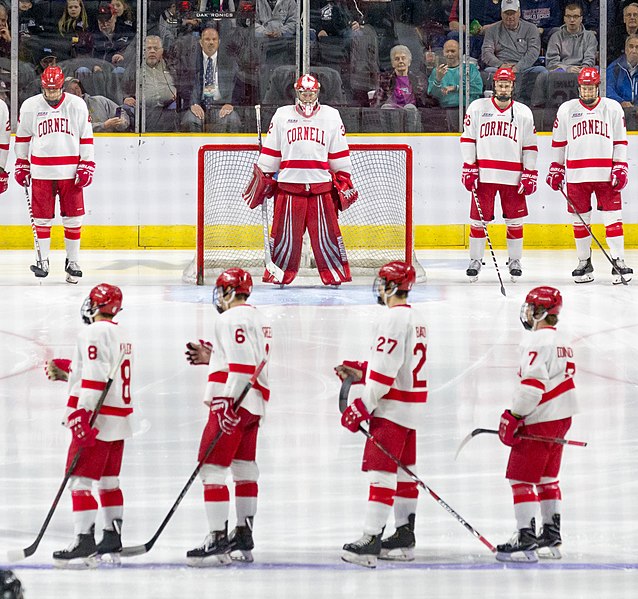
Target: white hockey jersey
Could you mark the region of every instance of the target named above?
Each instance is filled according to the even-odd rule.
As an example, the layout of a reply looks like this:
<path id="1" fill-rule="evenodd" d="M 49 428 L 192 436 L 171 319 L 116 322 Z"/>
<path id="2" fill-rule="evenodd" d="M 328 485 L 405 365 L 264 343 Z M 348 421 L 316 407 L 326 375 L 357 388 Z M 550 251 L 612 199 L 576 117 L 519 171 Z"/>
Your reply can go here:
<path id="1" fill-rule="evenodd" d="M 306 117 L 299 113 L 293 104 L 279 108 L 274 114 L 258 160 L 259 167 L 265 172 L 278 172 L 278 182 L 295 183 L 319 183 L 331 181 L 331 172 L 343 171 L 351 173 L 351 160 L 344 126 L 338 111 L 330 106 L 320 105 L 318 111 L 310 117 Z"/>
<path id="2" fill-rule="evenodd" d="M 61 100 L 55 107 L 50 106 L 41 93 L 28 99 L 21 105 L 15 141 L 16 158 L 30 160 L 31 164 L 31 175 L 33 179 L 52 180 L 74 179 L 79 161 L 94 161 L 93 133 L 88 110 L 84 100 L 72 94 L 63 93 Z"/>
<path id="3" fill-rule="evenodd" d="M 0 99 L 0 168 L 5 169 L 6 171 L 6 166 L 9 150 L 11 129 L 10 124 L 9 111 L 7 105 L 4 100 Z"/>
<path id="4" fill-rule="evenodd" d="M 536 170 L 536 165 L 538 150 L 532 111 L 524 104 L 514 101 L 505 109 L 500 109 L 492 98 L 480 98 L 469 104 L 464 123 L 464 130 L 460 140 L 462 158 L 465 163 L 479 165 L 479 182 L 512 185 L 519 185 L 523 170 Z"/>
<path id="5" fill-rule="evenodd" d="M 427 395 L 426 361 L 427 357 L 427 329 L 420 313 L 408 305 L 397 305 L 387 310 L 376 326 L 371 358 L 368 362 L 365 387 L 363 391 L 362 399 L 369 412 L 374 411 L 374 416 L 386 419 L 406 427 L 414 429 L 422 422 Z"/>
<path id="6" fill-rule="evenodd" d="M 577 410 L 574 382 L 573 378 L 576 370 L 573 351 L 567 340 L 553 327 L 548 327 L 527 333 L 519 347 L 520 355 L 520 384 L 515 396 L 511 411 L 518 415 L 524 416 L 526 425 L 571 417 Z"/>
<path id="7" fill-rule="evenodd" d="M 209 365 L 208 381 L 205 393 L 204 403 L 210 405 L 212 398 L 220 396 L 238 398 L 257 366 L 268 356 L 272 335 L 271 327 L 255 307 L 248 304 L 240 304 L 227 310 L 216 319 L 212 339 L 212 350 Z M 265 414 L 265 407 L 270 395 L 267 364 L 260 374 L 255 385 L 251 389 L 240 406 L 253 414 L 261 416 Z"/>
<path id="8" fill-rule="evenodd" d="M 125 352 L 123 360 L 115 375 L 113 382 L 94 425 L 99 431 L 97 438 L 103 441 L 113 441 L 127 438 L 133 435 L 130 416 L 133 412 L 131 391 L 132 345 L 117 323 L 107 320 L 100 320 L 86 327 L 79 335 L 71 364 L 71 370 L 69 376 L 69 397 L 66 416 L 76 409 L 82 408 L 93 411 L 106 384 L 113 365 L 119 359 L 121 352 Z"/>
<path id="9" fill-rule="evenodd" d="M 552 137 L 553 161 L 566 166 L 566 181 L 570 183 L 611 181 L 611 169 L 614 162 L 627 163 L 627 136 L 623 109 L 617 101 L 602 97 L 594 107 L 588 107 L 578 99 L 573 99 L 563 103 L 558 110 L 553 129 Z"/>

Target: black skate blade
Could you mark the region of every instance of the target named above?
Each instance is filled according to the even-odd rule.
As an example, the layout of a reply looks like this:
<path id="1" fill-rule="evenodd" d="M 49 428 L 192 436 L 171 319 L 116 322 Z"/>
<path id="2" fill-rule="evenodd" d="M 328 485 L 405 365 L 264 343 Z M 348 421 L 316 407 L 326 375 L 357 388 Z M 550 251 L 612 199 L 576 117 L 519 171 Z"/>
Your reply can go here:
<path id="1" fill-rule="evenodd" d="M 34 274 L 35 276 L 39 278 L 43 278 L 47 277 L 49 273 L 37 265 L 32 265 L 31 264 L 30 269 Z"/>

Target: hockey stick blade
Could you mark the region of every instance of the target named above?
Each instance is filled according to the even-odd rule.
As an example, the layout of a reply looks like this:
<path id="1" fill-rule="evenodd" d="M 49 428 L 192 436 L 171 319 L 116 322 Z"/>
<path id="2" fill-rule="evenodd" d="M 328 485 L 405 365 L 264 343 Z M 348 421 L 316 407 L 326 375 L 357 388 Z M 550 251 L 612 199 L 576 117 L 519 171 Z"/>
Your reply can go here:
<path id="1" fill-rule="evenodd" d="M 208 447 L 204 456 L 199 462 L 185 485 L 157 530 L 149 541 L 143 544 L 129 547 L 123 547 L 120 553 L 120 557 L 132 557 L 144 554 L 150 551 L 174 514 L 196 478 L 208 457 L 217 443 L 223 433 L 220 429 L 219 431 Z M 250 390 L 255 384 L 259 376 L 266 364 L 265 358 L 259 364 L 233 405 L 236 411 Z"/>
<path id="2" fill-rule="evenodd" d="M 41 263 L 36 264 L 38 265 L 32 265 L 31 264 L 30 269 L 34 274 L 37 278 L 44 278 L 48 276 L 48 271 L 44 270 L 42 267 Z"/>
<path id="3" fill-rule="evenodd" d="M 498 431 L 488 429 L 479 428 L 475 429 L 464 438 L 460 444 L 456 452 L 454 459 L 456 460 L 461 451 L 468 442 L 475 436 L 482 433 L 494 433 L 498 434 Z"/>

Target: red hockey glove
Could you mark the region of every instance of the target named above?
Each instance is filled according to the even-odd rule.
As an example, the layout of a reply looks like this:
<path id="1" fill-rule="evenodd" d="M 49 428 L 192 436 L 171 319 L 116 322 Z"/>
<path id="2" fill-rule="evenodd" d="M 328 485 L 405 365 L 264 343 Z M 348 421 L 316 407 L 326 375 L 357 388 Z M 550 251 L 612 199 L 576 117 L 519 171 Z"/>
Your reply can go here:
<path id="1" fill-rule="evenodd" d="M 91 412 L 90 412 L 82 408 L 76 410 L 69 415 L 68 420 L 68 424 L 74 439 L 79 446 L 83 448 L 92 447 L 95 443 L 99 430 L 95 428 L 91 428 L 90 423 Z"/>
<path id="2" fill-rule="evenodd" d="M 30 162 L 24 159 L 16 159 L 15 166 L 14 177 L 16 181 L 20 186 L 24 187 L 28 187 L 31 183 Z"/>
<path id="3" fill-rule="evenodd" d="M 628 182 L 628 164 L 621 162 L 617 162 L 613 164 L 611 171 L 611 185 L 615 190 L 620 191 L 625 188 Z"/>
<path id="4" fill-rule="evenodd" d="M 467 191 L 471 192 L 477 188 L 479 180 L 479 170 L 477 164 L 470 164 L 464 163 L 462 171 L 462 183 Z"/>
<path id="5" fill-rule="evenodd" d="M 358 192 L 353 185 L 350 174 L 344 171 L 340 171 L 336 173 L 332 173 L 332 178 L 334 189 L 336 193 L 334 198 L 337 202 L 339 210 L 343 211 L 350 207 L 358 198 Z"/>
<path id="6" fill-rule="evenodd" d="M 336 374 L 341 380 L 345 380 L 349 375 L 353 375 L 355 379 L 352 384 L 364 384 L 368 365 L 367 361 L 364 362 L 344 360 L 342 364 L 334 368 Z"/>
<path id="7" fill-rule="evenodd" d="M 89 186 L 92 182 L 95 168 L 95 163 L 88 161 L 80 161 L 77 168 L 76 173 L 75 185 L 82 188 Z"/>
<path id="8" fill-rule="evenodd" d="M 235 400 L 231 397 L 214 397 L 210 406 L 211 411 L 216 414 L 220 428 L 226 434 L 231 434 L 239 423 L 241 418 L 236 413 L 233 406 Z"/>
<path id="9" fill-rule="evenodd" d="M 352 432 L 356 433 L 358 430 L 361 423 L 370 419 L 371 416 L 361 399 L 357 398 L 343 411 L 341 418 L 341 425 Z"/>
<path id="10" fill-rule="evenodd" d="M 0 173 L 0 194 L 1 194 L 7 191 L 8 187 L 8 183 L 9 177 L 7 172 L 3 170 Z"/>
<path id="11" fill-rule="evenodd" d="M 530 195 L 536 192 L 537 186 L 538 170 L 529 170 L 525 169 L 521 176 L 520 184 L 518 189 L 518 193 L 521 194 Z"/>
<path id="12" fill-rule="evenodd" d="M 186 344 L 187 350 L 185 353 L 187 361 L 192 365 L 204 365 L 209 364 L 212 350 L 212 343 L 200 339 L 199 343 L 189 342 Z"/>
<path id="13" fill-rule="evenodd" d="M 276 189 L 276 182 L 273 178 L 273 173 L 264 173 L 256 163 L 253 165 L 253 172 L 252 177 L 242 195 L 243 199 L 251 210 L 261 205 L 265 199 L 274 196 Z"/>
<path id="14" fill-rule="evenodd" d="M 550 166 L 549 172 L 546 179 L 547 184 L 555 191 L 558 191 L 561 187 L 564 181 L 565 177 L 565 169 L 564 165 L 554 162 L 552 162 Z"/>
<path id="15" fill-rule="evenodd" d="M 71 360 L 65 359 L 51 359 L 45 365 L 45 372 L 50 381 L 67 381 L 71 365 Z"/>
<path id="16" fill-rule="evenodd" d="M 515 436 L 518 429 L 524 425 L 524 420 L 515 417 L 510 410 L 505 410 L 501 416 L 499 428 L 499 437 L 502 443 L 511 447 L 521 442 L 521 439 Z"/>

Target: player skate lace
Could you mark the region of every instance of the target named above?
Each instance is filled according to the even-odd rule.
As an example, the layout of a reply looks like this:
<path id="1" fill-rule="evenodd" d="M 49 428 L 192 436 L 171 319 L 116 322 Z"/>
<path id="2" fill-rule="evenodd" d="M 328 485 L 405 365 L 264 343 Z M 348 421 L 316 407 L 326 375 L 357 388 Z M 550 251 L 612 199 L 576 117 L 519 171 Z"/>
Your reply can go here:
<path id="1" fill-rule="evenodd" d="M 214 543 L 214 535 L 210 532 L 205 538 L 203 542 L 197 549 L 200 549 L 204 551 L 208 551 Z"/>
<path id="2" fill-rule="evenodd" d="M 361 548 L 369 544 L 373 537 L 370 535 L 364 534 L 361 538 L 356 541 L 352 543 L 352 546 L 357 548 Z"/>
<path id="3" fill-rule="evenodd" d="M 470 260 L 470 263 L 468 269 L 480 270 L 481 266 L 481 261 L 476 259 L 472 259 L 474 260 Z"/>

